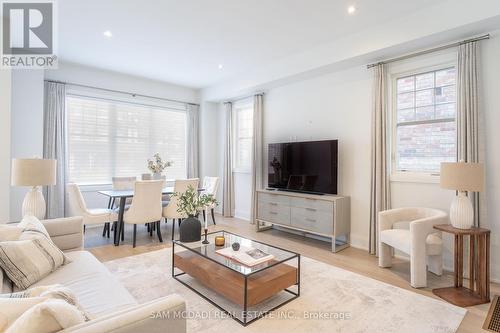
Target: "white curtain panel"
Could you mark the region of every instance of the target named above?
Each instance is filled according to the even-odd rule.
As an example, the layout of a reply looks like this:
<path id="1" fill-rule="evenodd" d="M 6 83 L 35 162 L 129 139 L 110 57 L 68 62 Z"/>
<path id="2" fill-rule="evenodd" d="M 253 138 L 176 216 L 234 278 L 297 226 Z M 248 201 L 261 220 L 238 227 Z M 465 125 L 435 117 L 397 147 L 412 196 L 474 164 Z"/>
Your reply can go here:
<path id="1" fill-rule="evenodd" d="M 232 154 L 233 143 L 232 130 L 232 103 L 228 102 L 224 103 L 226 124 L 225 129 L 224 163 L 223 178 L 223 215 L 226 217 L 230 217 L 234 216 L 234 211 L 235 207 L 234 200 L 234 186 L 233 177 Z"/>
<path id="2" fill-rule="evenodd" d="M 56 185 L 52 186 L 47 186 L 44 190 L 47 207 L 47 218 L 56 218 L 65 216 L 65 202 L 66 194 L 65 189 L 66 177 L 66 124 L 65 105 L 66 89 L 65 84 L 46 81 L 44 89 L 44 126 L 43 149 L 43 157 L 47 159 L 57 159 L 56 170 Z"/>
<path id="3" fill-rule="evenodd" d="M 478 105 L 478 42 L 471 42 L 462 44 L 458 48 L 457 88 L 457 159 L 467 162 L 482 162 L 484 138 L 480 135 L 484 132 L 481 129 L 481 117 Z M 471 199 L 474 207 L 474 225 L 480 226 L 480 213 L 484 211 L 483 199 L 481 202 L 479 193 L 468 193 Z"/>
<path id="4" fill-rule="evenodd" d="M 386 96 L 386 72 L 384 64 L 379 64 L 374 67 L 373 101 L 372 122 L 371 163 L 371 180 L 370 203 L 370 219 L 369 242 L 369 250 L 371 254 L 377 254 L 378 234 L 377 236 L 378 224 L 378 212 L 385 210 L 390 209 L 390 193 L 389 170 L 388 126 L 388 114 Z"/>
<path id="5" fill-rule="evenodd" d="M 187 169 L 187 178 L 198 178 L 199 174 L 199 105 L 189 104 L 187 106 Z"/>
<path id="6" fill-rule="evenodd" d="M 257 200 L 256 191 L 262 188 L 263 164 L 263 130 L 262 126 L 263 116 L 263 94 L 254 95 L 253 129 L 252 154 L 252 178 L 251 182 L 252 186 L 251 209 L 251 216 L 250 220 L 251 224 L 256 224 Z"/>

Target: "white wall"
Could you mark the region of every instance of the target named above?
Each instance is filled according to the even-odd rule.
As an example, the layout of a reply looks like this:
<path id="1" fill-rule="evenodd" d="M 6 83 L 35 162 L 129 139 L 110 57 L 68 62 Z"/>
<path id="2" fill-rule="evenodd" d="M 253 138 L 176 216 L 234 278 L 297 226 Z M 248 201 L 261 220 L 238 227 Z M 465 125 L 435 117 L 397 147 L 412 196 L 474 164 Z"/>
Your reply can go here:
<path id="1" fill-rule="evenodd" d="M 63 62 L 59 62 L 58 69 L 52 70 L 47 70 L 45 74 L 45 79 L 61 81 L 71 83 L 86 85 L 97 88 L 102 88 L 134 93 L 175 100 L 184 102 L 199 103 L 198 90 L 160 81 L 134 76 L 119 73 L 85 66 L 77 64 Z"/>
<path id="2" fill-rule="evenodd" d="M 218 144 L 222 136 L 219 129 L 224 127 L 219 127 L 219 120 L 218 103 L 205 102 L 200 105 L 200 119 L 199 146 L 200 154 L 199 158 L 200 170 L 199 174 L 201 182 L 204 176 L 220 176 L 222 174 L 219 169 L 220 165 L 220 155 L 223 150 L 223 145 Z M 222 180 L 220 177 L 219 182 L 219 186 L 217 195 L 217 199 L 219 203 L 222 203 Z M 221 212 L 221 204 L 216 209 L 217 212 Z"/>
<path id="3" fill-rule="evenodd" d="M 11 130 L 11 154 L 12 158 L 20 158 L 43 157 L 43 84 L 44 70 L 30 70 L 18 69 L 12 71 Z M 10 218 L 12 222 L 21 219 L 21 211 L 23 199 L 29 188 L 25 187 L 13 187 L 10 188 Z"/>
<path id="4" fill-rule="evenodd" d="M 11 112 L 11 71 L 6 69 L 0 69 L 0 141 L 2 144 L 0 146 L 0 223 L 8 222 L 10 218 L 10 177 L 11 155 L 10 139 L 11 128 L 10 124 Z"/>
<path id="5" fill-rule="evenodd" d="M 199 142 L 199 148 L 200 152 L 199 161 L 199 169 L 200 177 L 216 175 L 218 173 L 217 168 L 217 159 L 216 161 L 218 147 L 217 146 L 217 139 L 218 135 L 217 126 L 217 103 L 205 102 L 200 107 Z"/>
<path id="6" fill-rule="evenodd" d="M 500 168 L 500 131 L 499 131 L 500 119 L 500 30 L 493 32 L 491 40 L 482 43 L 481 48 L 481 80 L 482 84 L 480 97 L 479 101 L 481 110 L 484 114 L 485 151 L 486 163 L 486 186 L 484 194 L 486 197 L 485 214 L 487 219 L 481 225 L 492 230 L 491 239 L 491 277 L 500 280 Z"/>
<path id="7" fill-rule="evenodd" d="M 351 237 L 354 245 L 365 247 L 368 241 L 369 197 L 370 183 L 370 121 L 371 117 L 370 108 L 371 78 L 370 74 L 365 68 L 357 67 L 339 72 L 325 75 L 270 90 L 264 97 L 264 147 L 273 142 L 300 141 L 331 139 L 339 139 L 338 193 L 351 196 Z M 267 156 L 266 149 L 263 156 Z"/>

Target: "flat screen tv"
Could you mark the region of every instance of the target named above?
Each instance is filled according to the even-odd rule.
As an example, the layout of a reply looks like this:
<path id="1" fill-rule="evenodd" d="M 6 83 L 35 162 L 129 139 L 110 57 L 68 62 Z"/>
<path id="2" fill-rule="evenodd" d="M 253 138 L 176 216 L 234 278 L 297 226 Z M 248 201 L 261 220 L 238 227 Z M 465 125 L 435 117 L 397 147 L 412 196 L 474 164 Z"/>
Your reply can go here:
<path id="1" fill-rule="evenodd" d="M 337 194 L 338 141 L 339 140 L 327 140 L 323 141 L 296 142 L 286 143 L 277 143 L 269 144 L 268 155 L 268 187 L 281 190 L 325 194 Z"/>

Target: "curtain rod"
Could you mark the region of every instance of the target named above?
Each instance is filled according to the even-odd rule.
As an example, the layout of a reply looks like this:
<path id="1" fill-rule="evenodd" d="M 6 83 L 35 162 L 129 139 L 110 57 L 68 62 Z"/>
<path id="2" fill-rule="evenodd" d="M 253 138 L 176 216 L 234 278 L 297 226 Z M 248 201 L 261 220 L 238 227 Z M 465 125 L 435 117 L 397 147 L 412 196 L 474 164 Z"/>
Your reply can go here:
<path id="1" fill-rule="evenodd" d="M 133 97 L 143 97 L 147 98 L 160 100 L 172 102 L 188 104 L 189 105 L 194 105 L 199 106 L 199 104 L 195 103 L 188 102 L 171 99 L 152 96 L 134 93 L 123 91 L 104 88 L 96 87 L 80 84 L 74 83 L 55 80 L 44 80 L 47 82 L 59 83 L 64 84 L 76 86 L 86 88 L 96 89 L 105 91 L 109 92 L 118 93 L 129 95 Z"/>
<path id="2" fill-rule="evenodd" d="M 440 46 L 433 48 L 424 50 L 394 58 L 393 58 L 375 63 L 369 64 L 367 66 L 367 70 L 380 64 L 386 64 L 407 59 L 410 58 L 422 55 L 439 51 L 458 46 L 464 44 L 477 41 L 486 40 L 490 38 L 490 34 L 486 34 L 480 36 L 445 45 Z"/>
<path id="3" fill-rule="evenodd" d="M 232 103 L 249 98 L 259 95 L 263 95 L 262 96 L 266 93 L 262 92 L 258 92 L 253 94 L 248 95 L 235 97 L 234 99 L 227 100 L 222 102 L 223 104 L 228 103 Z"/>

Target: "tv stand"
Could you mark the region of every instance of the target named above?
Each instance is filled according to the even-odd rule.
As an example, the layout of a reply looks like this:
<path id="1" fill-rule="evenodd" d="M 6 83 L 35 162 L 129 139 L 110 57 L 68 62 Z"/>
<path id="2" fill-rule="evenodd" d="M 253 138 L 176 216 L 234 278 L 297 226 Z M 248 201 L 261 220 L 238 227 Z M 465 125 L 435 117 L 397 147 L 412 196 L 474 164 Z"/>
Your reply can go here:
<path id="1" fill-rule="evenodd" d="M 350 242 L 350 198 L 346 196 L 332 195 L 322 195 L 287 191 L 265 190 L 257 190 L 257 210 L 256 219 L 258 231 L 268 230 L 274 225 L 288 229 L 306 235 L 315 235 L 331 239 L 332 243 L 332 251 L 337 252 L 349 246 Z"/>

